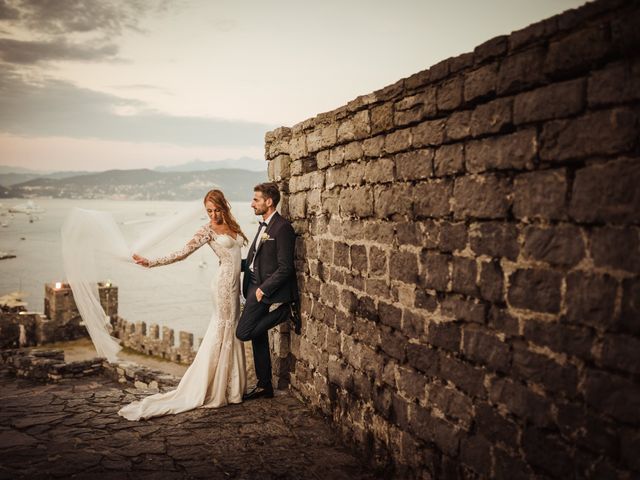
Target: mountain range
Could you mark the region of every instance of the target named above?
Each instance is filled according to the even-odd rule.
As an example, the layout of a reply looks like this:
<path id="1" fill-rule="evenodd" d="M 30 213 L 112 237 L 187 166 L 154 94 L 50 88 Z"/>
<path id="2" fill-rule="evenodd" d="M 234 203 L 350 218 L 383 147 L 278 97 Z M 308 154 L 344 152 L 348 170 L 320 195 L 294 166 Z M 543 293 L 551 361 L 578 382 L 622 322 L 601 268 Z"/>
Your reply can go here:
<path id="1" fill-rule="evenodd" d="M 267 172 L 238 169 L 223 168 L 212 170 L 177 171 L 161 171 L 145 169 L 129 170 L 111 170 L 103 172 L 68 172 L 69 176 L 60 175 L 64 172 L 39 176 L 19 183 L 0 187 L 0 197 L 10 197 L 25 198 L 42 196 L 57 198 L 143 200 L 191 200 L 200 198 L 211 188 L 221 188 L 229 200 L 246 200 L 251 197 L 254 185 L 267 180 Z"/>
<path id="2" fill-rule="evenodd" d="M 178 165 L 170 166 L 161 166 L 157 167 L 152 171 L 165 172 L 189 172 L 226 169 L 238 169 L 261 172 L 266 170 L 266 163 L 264 160 L 247 157 L 243 157 L 236 159 L 232 159 L 209 161 L 195 160 Z M 82 171 L 41 171 L 20 167 L 0 165 L 0 187 L 9 187 L 27 182 L 34 179 L 60 179 L 84 175 L 94 174 L 96 172 Z"/>

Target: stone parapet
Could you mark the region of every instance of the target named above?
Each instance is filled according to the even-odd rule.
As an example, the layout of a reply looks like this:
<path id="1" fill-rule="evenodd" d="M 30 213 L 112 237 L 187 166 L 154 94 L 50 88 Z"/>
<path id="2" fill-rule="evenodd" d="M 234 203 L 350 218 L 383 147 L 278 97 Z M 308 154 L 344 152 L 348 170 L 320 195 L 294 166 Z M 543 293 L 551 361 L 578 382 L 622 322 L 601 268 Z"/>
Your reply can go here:
<path id="1" fill-rule="evenodd" d="M 147 328 L 146 322 L 130 322 L 120 317 L 112 318 L 113 336 L 121 340 L 122 346 L 144 354 L 156 356 L 176 363 L 191 364 L 198 350 L 194 350 L 194 337 L 192 333 L 182 331 L 178 332 L 179 344 L 175 345 L 175 330 L 165 326 L 162 327 L 162 335 L 160 335 L 160 327 L 156 324 L 152 324 Z"/>

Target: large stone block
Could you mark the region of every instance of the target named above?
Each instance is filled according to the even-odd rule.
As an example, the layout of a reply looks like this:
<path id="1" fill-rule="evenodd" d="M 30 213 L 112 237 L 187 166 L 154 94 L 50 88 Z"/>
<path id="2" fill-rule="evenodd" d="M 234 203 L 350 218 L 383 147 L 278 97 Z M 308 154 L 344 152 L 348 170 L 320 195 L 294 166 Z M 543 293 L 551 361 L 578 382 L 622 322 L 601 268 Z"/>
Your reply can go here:
<path id="1" fill-rule="evenodd" d="M 358 187 L 350 189 L 341 189 L 339 202 L 341 213 L 348 216 L 350 215 L 354 215 L 360 218 L 365 218 L 373 215 L 374 207 L 372 190 L 368 187 Z"/>
<path id="2" fill-rule="evenodd" d="M 621 309 L 619 321 L 619 328 L 624 331 L 638 335 L 640 334 L 640 324 L 637 320 L 640 316 L 640 279 L 636 278 L 628 279 L 624 280 L 622 286 L 622 294 Z"/>
<path id="3" fill-rule="evenodd" d="M 466 103 L 488 95 L 496 91 L 498 72 L 498 63 L 491 63 L 480 67 L 466 74 L 464 84 L 464 99 Z"/>
<path id="4" fill-rule="evenodd" d="M 439 180 L 431 180 L 417 184 L 412 190 L 413 202 L 413 214 L 415 218 L 435 217 L 436 218 L 446 216 L 451 212 L 451 200 L 453 188 L 453 182 L 448 179 L 441 179 Z"/>
<path id="5" fill-rule="evenodd" d="M 599 330 L 607 330 L 615 328 L 614 306 L 618 284 L 616 280 L 608 275 L 592 274 L 580 271 L 575 271 L 567 274 L 566 285 L 566 295 L 567 309 L 566 318 L 570 322 L 594 327 Z"/>
<path id="6" fill-rule="evenodd" d="M 520 170 L 533 168 L 534 161 L 536 157 L 538 148 L 536 129 L 530 128 L 512 134 L 468 142 L 465 147 L 465 157 L 466 169 L 470 172 L 476 173 L 488 170 L 515 169 Z"/>
<path id="7" fill-rule="evenodd" d="M 476 137 L 487 134 L 493 134 L 498 133 L 511 126 L 513 122 L 512 116 L 513 106 L 513 97 L 500 98 L 478 106 L 473 110 L 471 118 L 471 132 L 472 136 Z"/>
<path id="8" fill-rule="evenodd" d="M 418 262 L 416 253 L 404 251 L 391 252 L 389 263 L 389 275 L 392 280 L 398 280 L 407 283 L 413 284 L 417 282 L 418 276 Z"/>
<path id="9" fill-rule="evenodd" d="M 445 111 L 457 109 L 463 103 L 463 91 L 464 79 L 460 76 L 454 76 L 454 77 L 443 82 L 442 84 L 438 85 L 436 97 L 437 97 L 437 107 L 439 111 Z"/>
<path id="10" fill-rule="evenodd" d="M 538 218 L 548 220 L 558 220 L 566 218 L 566 198 L 567 182 L 565 169 L 530 172 L 517 175 L 514 182 L 514 199 L 513 212 L 517 219 L 533 219 Z"/>
<path id="11" fill-rule="evenodd" d="M 477 281 L 477 265 L 475 259 L 463 257 L 453 257 L 452 262 L 452 286 L 451 290 L 454 292 L 461 293 L 472 296 L 476 296 L 478 292 Z"/>
<path id="12" fill-rule="evenodd" d="M 579 113 L 584 109 L 586 84 L 585 78 L 554 84 L 520 94 L 515 97 L 513 109 L 513 120 L 516 125 L 571 116 Z"/>
<path id="13" fill-rule="evenodd" d="M 406 97 L 395 103 L 395 111 L 394 124 L 397 126 L 403 126 L 420 121 L 433 116 L 437 113 L 436 100 L 436 91 L 435 87 L 428 87 L 425 91 Z"/>
<path id="14" fill-rule="evenodd" d="M 501 267 L 499 261 L 493 260 L 493 261 L 480 263 L 480 271 L 478 283 L 478 286 L 481 298 L 496 303 L 504 303 L 504 275 Z"/>
<path id="15" fill-rule="evenodd" d="M 371 131 L 369 115 L 369 110 L 364 110 L 357 113 L 348 119 L 339 124 L 337 131 L 337 142 L 345 142 L 355 140 L 360 140 L 365 138 L 369 135 Z"/>
<path id="16" fill-rule="evenodd" d="M 464 147 L 462 143 L 458 144 L 444 145 L 435 150 L 434 161 L 434 172 L 437 177 L 452 175 L 463 172 L 464 170 Z"/>
<path id="17" fill-rule="evenodd" d="M 452 352 L 460 352 L 461 334 L 460 324 L 454 322 L 445 322 L 441 323 L 429 322 L 426 339 L 430 345 Z"/>
<path id="18" fill-rule="evenodd" d="M 406 346 L 407 356 L 409 365 L 426 374 L 431 376 L 435 376 L 439 368 L 439 355 L 437 351 L 424 344 L 414 343 L 410 343 Z"/>
<path id="19" fill-rule="evenodd" d="M 404 183 L 397 183 L 390 186 L 376 186 L 374 191 L 375 211 L 376 218 L 387 218 L 396 214 L 401 215 L 406 215 L 412 213 L 412 203 L 413 193 L 411 185 Z"/>
<path id="20" fill-rule="evenodd" d="M 509 278 L 508 297 L 509 302 L 513 307 L 526 309 L 539 312 L 552 313 L 558 313 L 560 308 L 562 275 L 558 272 L 552 270 L 536 269 L 519 269 L 512 273 Z"/>
<path id="21" fill-rule="evenodd" d="M 458 111 L 453 113 L 446 119 L 445 130 L 445 136 L 447 141 L 453 141 L 465 139 L 471 136 L 471 120 L 472 112 L 468 109 L 463 111 Z"/>
<path id="22" fill-rule="evenodd" d="M 454 191 L 454 214 L 456 218 L 484 218 L 489 219 L 506 217 L 510 204 L 509 196 L 511 189 L 511 185 L 508 179 L 492 175 L 480 175 L 471 177 L 460 177 L 455 180 Z"/>
<path id="23" fill-rule="evenodd" d="M 451 275 L 450 270 L 451 256 L 424 250 L 421 255 L 421 263 L 422 267 L 421 283 L 424 287 L 440 291 L 447 291 Z"/>
<path id="24" fill-rule="evenodd" d="M 513 377 L 521 380 L 538 384 L 543 386 L 549 391 L 557 395 L 562 395 L 569 398 L 574 398 L 577 392 L 578 374 L 576 367 L 570 364 L 566 364 L 562 365 L 551 359 L 541 354 L 531 351 L 521 344 L 516 342 L 513 347 L 513 362 L 511 372 Z"/>
<path id="25" fill-rule="evenodd" d="M 503 404 L 505 409 L 512 414 L 521 419 L 526 419 L 535 425 L 544 427 L 552 424 L 551 402 L 546 398 L 530 390 L 526 386 L 507 378 L 494 377 L 491 382 L 489 388 L 489 398 L 493 404 Z"/>
<path id="26" fill-rule="evenodd" d="M 611 110 L 604 110 L 588 113 L 576 119 L 551 121 L 544 125 L 540 138 L 540 158 L 545 161 L 552 162 L 575 160 L 598 155 L 607 155 L 623 153 L 630 151 L 636 142 L 638 136 L 637 115 L 629 108 L 616 108 Z"/>
<path id="27" fill-rule="evenodd" d="M 576 171 L 569 213 L 576 220 L 582 222 L 610 222 L 627 224 L 640 222 L 640 191 L 637 187 L 640 183 L 640 163 L 637 158 L 623 159 L 602 164 L 595 164 Z"/>
<path id="28" fill-rule="evenodd" d="M 414 147 L 433 146 L 438 146 L 443 143 L 444 139 L 445 120 L 441 119 L 435 120 L 428 120 L 412 128 L 412 143 Z"/>
<path id="29" fill-rule="evenodd" d="M 593 346 L 594 338 L 593 332 L 587 328 L 555 322 L 542 321 L 529 319 L 524 322 L 524 338 L 528 341 L 539 346 L 549 348 L 551 351 L 577 357 L 583 359 L 591 359 L 592 355 L 591 351 Z"/>
<path id="30" fill-rule="evenodd" d="M 474 361 L 485 365 L 494 370 L 507 373 L 510 369 L 512 356 L 509 344 L 501 341 L 495 333 L 479 329 L 477 326 L 468 326 L 463 329 L 462 351 L 464 356 Z"/>
<path id="31" fill-rule="evenodd" d="M 313 130 L 307 134 L 306 139 L 307 148 L 309 153 L 313 153 L 332 146 L 337 142 L 337 126 L 333 124 L 325 126 L 318 126 Z"/>
<path id="32" fill-rule="evenodd" d="M 546 79 L 542 69 L 545 56 L 545 50 L 541 47 L 534 47 L 527 50 L 515 53 L 507 57 L 501 62 L 498 77 L 497 93 L 500 95 L 521 90 L 541 83 Z"/>
<path id="33" fill-rule="evenodd" d="M 370 114 L 371 133 L 375 135 L 376 134 L 386 132 L 394 128 L 393 102 L 388 102 L 372 108 Z"/>
<path id="34" fill-rule="evenodd" d="M 523 253 L 525 257 L 536 260 L 546 262 L 552 265 L 558 265 L 573 266 L 580 262 L 585 256 L 585 248 L 581 230 L 577 227 L 569 225 L 561 225 L 548 228 L 542 228 L 534 226 L 527 227 L 524 231 L 524 236 Z"/>
<path id="35" fill-rule="evenodd" d="M 634 382 L 626 378 L 603 371 L 589 369 L 586 371 L 585 388 L 585 398 L 587 403 L 595 408 L 602 413 L 605 413 L 620 421 L 633 423 L 637 424 L 640 419 L 640 390 Z"/>
<path id="36" fill-rule="evenodd" d="M 397 130 L 389 134 L 385 137 L 384 146 L 384 152 L 390 154 L 406 150 L 411 146 L 411 129 L 406 128 L 401 130 Z"/>
<path id="37" fill-rule="evenodd" d="M 548 53 L 544 63 L 544 71 L 548 74 L 554 76 L 559 76 L 587 70 L 593 63 L 608 54 L 612 47 L 605 25 L 601 24 L 591 26 L 586 28 L 569 34 L 556 41 L 550 42 Z"/>
<path id="38" fill-rule="evenodd" d="M 612 105 L 617 104 L 628 103 L 640 98 L 640 61 L 636 60 L 632 61 L 624 61 L 615 63 L 608 65 L 604 69 L 591 72 L 588 82 L 587 93 L 587 101 L 590 106 Z"/>
<path id="39" fill-rule="evenodd" d="M 640 374 L 640 355 L 637 354 L 640 352 L 640 339 L 627 335 L 605 335 L 602 348 L 602 362 L 605 366 L 635 375 Z"/>
<path id="40" fill-rule="evenodd" d="M 438 377 L 451 382 L 470 396 L 480 398 L 486 398 L 486 390 L 484 384 L 484 371 L 456 358 L 443 355 L 440 356 Z"/>
<path id="41" fill-rule="evenodd" d="M 408 181 L 424 179 L 432 176 L 433 170 L 433 161 L 434 153 L 433 149 L 425 148 L 395 155 L 395 168 L 396 176 L 398 180 Z"/>

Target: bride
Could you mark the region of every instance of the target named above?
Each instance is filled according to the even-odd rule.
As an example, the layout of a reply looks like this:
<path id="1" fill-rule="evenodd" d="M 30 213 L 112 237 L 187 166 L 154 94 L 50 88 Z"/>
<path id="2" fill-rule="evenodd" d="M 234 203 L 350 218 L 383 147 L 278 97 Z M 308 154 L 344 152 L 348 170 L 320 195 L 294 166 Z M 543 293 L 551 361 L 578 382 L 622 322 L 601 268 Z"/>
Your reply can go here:
<path id="1" fill-rule="evenodd" d="M 207 243 L 219 258 L 220 262 L 214 294 L 216 301 L 216 308 L 195 358 L 179 383 L 176 390 L 155 394 L 125 406 L 117 413 L 129 420 L 138 420 L 162 415 L 179 413 L 199 407 L 216 408 L 231 403 L 241 403 L 246 384 L 244 345 L 234 335 L 240 311 L 240 280 L 241 246 L 246 244 L 247 240 L 230 210 L 229 204 L 220 190 L 211 190 L 205 196 L 204 205 L 211 222 L 199 229 L 183 249 L 161 258 L 149 260 L 134 253 L 133 258 L 136 263 L 147 268 L 170 264 L 182 260 Z"/>

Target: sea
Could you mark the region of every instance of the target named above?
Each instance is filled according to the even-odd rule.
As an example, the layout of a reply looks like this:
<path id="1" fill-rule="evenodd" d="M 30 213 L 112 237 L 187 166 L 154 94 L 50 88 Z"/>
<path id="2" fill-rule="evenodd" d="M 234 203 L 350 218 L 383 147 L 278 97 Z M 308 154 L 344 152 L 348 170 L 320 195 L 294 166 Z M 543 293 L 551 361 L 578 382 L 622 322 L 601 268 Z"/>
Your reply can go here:
<path id="1" fill-rule="evenodd" d="M 17 291 L 23 292 L 30 311 L 43 312 L 45 283 L 66 282 L 61 253 L 61 228 L 69 212 L 75 207 L 111 213 L 129 244 L 149 229 L 184 210 L 194 202 L 161 201 L 88 200 L 36 198 L 30 200 L 45 211 L 37 214 L 8 213 L 9 208 L 26 203 L 26 199 L 2 199 L 0 206 L 0 251 L 17 257 L 0 261 L 0 296 Z M 175 329 L 177 339 L 179 330 L 193 333 L 196 339 L 202 338 L 214 313 L 213 283 L 218 269 L 218 259 L 207 244 L 182 261 L 169 265 L 148 269 L 123 262 L 112 262 L 99 266 L 107 281 L 118 287 L 119 303 L 119 315 L 129 321 L 153 323 Z M 188 242 L 196 231 L 209 221 L 203 207 L 202 215 L 172 231 L 146 255 L 151 258 L 177 251 Z M 246 236 L 251 240 L 258 228 L 258 220 L 248 202 L 231 202 L 232 211 Z M 242 253 L 244 257 L 249 246 L 245 246 Z"/>

